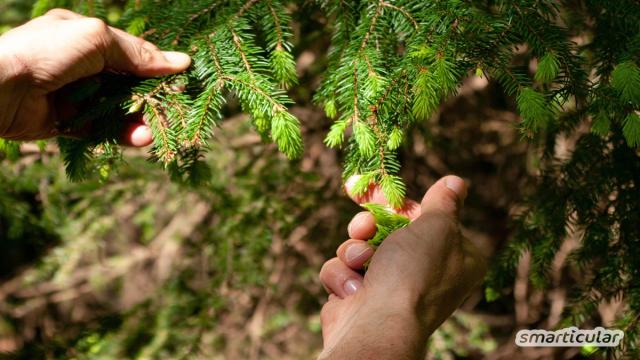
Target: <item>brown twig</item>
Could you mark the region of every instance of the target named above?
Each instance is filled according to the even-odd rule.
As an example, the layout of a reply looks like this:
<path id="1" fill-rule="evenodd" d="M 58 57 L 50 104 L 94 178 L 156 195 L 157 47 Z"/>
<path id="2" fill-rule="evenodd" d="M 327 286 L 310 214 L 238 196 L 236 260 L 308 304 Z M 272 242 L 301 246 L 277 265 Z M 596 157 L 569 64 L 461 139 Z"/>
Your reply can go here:
<path id="1" fill-rule="evenodd" d="M 286 111 L 286 108 L 276 100 L 272 98 L 269 94 L 265 93 L 262 89 L 249 82 L 242 80 L 234 76 L 226 75 L 221 78 L 230 81 L 234 81 L 243 84 L 243 85 L 251 88 L 255 92 L 259 93 L 271 102 L 277 111 Z"/>
<path id="2" fill-rule="evenodd" d="M 277 40 L 276 50 L 282 50 L 283 35 L 281 27 L 280 20 L 276 13 L 274 8 L 273 8 L 271 0 L 267 0 L 267 5 L 273 17 L 275 25 L 278 41 Z"/>
<path id="3" fill-rule="evenodd" d="M 172 45 L 175 46 L 179 43 L 180 39 L 180 38 L 189 25 L 193 22 L 199 17 L 211 12 L 216 7 L 217 3 L 215 2 L 206 8 L 192 15 L 187 21 L 179 30 L 174 38 L 173 42 L 172 40 Z"/>
<path id="4" fill-rule="evenodd" d="M 381 2 L 382 6 L 390 8 L 400 12 L 411 21 L 415 29 L 418 30 L 419 28 L 417 21 L 411 15 L 407 10 L 401 7 L 399 7 L 384 1 Z"/>
<path id="5" fill-rule="evenodd" d="M 245 53 L 242 49 L 241 39 L 240 38 L 234 30 L 230 27 L 229 28 L 230 32 L 231 32 L 234 44 L 236 47 L 241 56 L 243 62 L 247 71 L 252 78 L 253 78 L 253 74 L 252 70 Z"/>
<path id="6" fill-rule="evenodd" d="M 232 18 L 232 20 L 234 20 L 242 16 L 247 11 L 255 4 L 261 0 L 251 0 L 247 2 L 240 8 L 240 9 Z"/>

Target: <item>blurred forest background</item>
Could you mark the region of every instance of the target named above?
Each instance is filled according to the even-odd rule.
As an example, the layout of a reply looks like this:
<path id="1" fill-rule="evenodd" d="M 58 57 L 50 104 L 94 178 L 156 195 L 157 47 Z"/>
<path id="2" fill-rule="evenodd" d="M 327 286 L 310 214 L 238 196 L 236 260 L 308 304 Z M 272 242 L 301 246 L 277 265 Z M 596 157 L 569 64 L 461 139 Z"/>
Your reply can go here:
<path id="1" fill-rule="evenodd" d="M 322 141 L 331 123 L 310 100 L 324 70 L 329 37 L 326 21 L 311 2 L 299 2 L 306 21 L 294 18 L 297 71 L 302 81 L 289 92 L 297 105 L 291 110 L 302 122 L 306 153 L 300 161 L 289 162 L 272 144 L 264 144 L 232 100 L 206 159 L 213 170 L 209 185 L 193 188 L 171 182 L 166 173 L 146 160 L 146 151 L 130 149 L 124 153 L 125 164 L 110 176 L 73 184 L 67 180 L 54 144 L 23 144 L 18 159 L 0 158 L 0 358 L 149 359 L 155 358 L 258 359 L 305 359 L 315 357 L 321 349 L 319 313 L 326 296 L 317 276 L 323 262 L 333 256 L 337 245 L 347 238 L 346 225 L 359 208 L 348 200 L 341 187 L 341 153 L 326 148 Z M 467 178 L 471 186 L 463 215 L 464 231 L 488 257 L 494 255 L 511 237 L 510 219 L 526 194 L 533 189 L 538 149 L 520 140 L 514 101 L 504 97 L 497 84 L 473 76 L 430 122 L 419 124 L 401 153 L 402 175 L 409 187 L 408 194 L 416 199 L 438 178 L 451 172 Z M 558 324 L 567 303 L 568 289 L 582 274 L 565 266 L 566 257 L 578 240 L 566 240 L 552 267 L 553 289 L 544 292 L 531 287 L 527 279 L 530 263 L 526 254 L 520 263 L 512 295 L 487 303 L 480 288 L 431 339 L 429 358 L 448 359 L 579 358 L 588 355 L 590 349 L 516 349 L 512 339 L 519 328 L 550 328 Z M 0 0 L 0 33 L 29 19 L 32 2 L 27 0 Z M 611 324 L 623 305 L 618 302 L 601 305 L 587 325 Z M 117 19 L 122 4 L 114 0 L 108 10 Z M 557 145 L 557 152 L 570 151 L 569 141 Z"/>

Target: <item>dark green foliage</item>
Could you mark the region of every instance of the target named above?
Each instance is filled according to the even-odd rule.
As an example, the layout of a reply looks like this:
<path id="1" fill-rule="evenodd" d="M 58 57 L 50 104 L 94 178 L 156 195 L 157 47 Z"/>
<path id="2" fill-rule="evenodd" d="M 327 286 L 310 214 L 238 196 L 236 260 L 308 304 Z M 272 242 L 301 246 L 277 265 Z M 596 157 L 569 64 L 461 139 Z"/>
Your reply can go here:
<path id="1" fill-rule="evenodd" d="M 623 133 L 626 140 L 630 146 L 636 147 L 640 146 L 640 116 L 636 112 L 630 113 L 624 118 L 623 123 Z"/>
<path id="2" fill-rule="evenodd" d="M 276 239 L 288 239 L 291 232 L 315 212 L 315 207 L 326 195 L 316 175 L 300 171 L 297 164 L 282 160 L 275 149 L 259 144 L 258 153 L 253 147 L 232 148 L 218 142 L 212 144 L 208 156 L 200 155 L 197 163 L 179 164 L 197 168 L 189 174 L 199 174 L 204 163 L 212 168 L 209 174 L 172 181 L 162 169 L 146 161 L 142 152 L 130 152 L 125 163 L 106 180 L 90 178 L 80 183 L 71 183 L 65 176 L 58 156 L 43 153 L 23 154 L 22 158 L 34 161 L 30 166 L 13 166 L 3 160 L 0 173 L 0 278 L 24 272 L 28 275 L 12 277 L 20 290 L 47 283 L 43 288 L 80 297 L 67 303 L 79 309 L 86 299 L 81 296 L 84 290 L 106 300 L 86 313 L 92 321 L 79 325 L 69 320 L 53 339 L 29 334 L 15 358 L 142 359 L 213 357 L 221 354 L 220 343 L 225 341 L 229 325 L 223 325 L 225 317 L 248 300 L 248 317 L 267 292 L 272 299 L 282 296 L 288 302 L 292 285 L 304 293 L 324 291 L 320 288 L 307 290 L 317 275 L 310 271 L 292 274 L 296 284 L 279 284 L 270 279 L 274 258 L 272 242 Z M 57 318 L 56 301 L 50 296 L 39 298 L 26 291 L 26 297 L 1 295 L 0 334 L 21 334 L 27 324 L 4 309 L 45 302 L 48 309 L 43 317 Z M 346 226 L 346 215 L 335 228 L 320 221 L 319 238 L 334 237 Z M 291 316 L 307 316 L 305 307 L 317 307 L 314 293 L 292 308 Z M 226 127 L 228 139 L 249 134 L 248 125 L 237 121 L 233 128 Z M 131 292 L 140 295 L 135 305 L 123 309 L 118 306 Z M 297 269 L 310 269 L 310 265 L 289 248 Z M 153 273 L 163 279 L 150 276 L 138 290 L 137 277 Z M 166 260 L 172 265 L 157 273 Z M 299 346 L 311 350 L 316 342 Z M 13 357 L 2 350 L 0 358 Z M 348 200 L 343 198 L 341 206 L 351 205 Z M 36 262 L 34 266 L 24 269 L 23 265 Z M 81 282 L 83 291 L 73 290 Z M 111 310 L 103 317 L 105 307 Z M 207 183 L 196 182 L 204 177 Z"/>
<path id="3" fill-rule="evenodd" d="M 296 83 L 295 66 L 291 52 L 290 19 L 282 1 L 219 3 L 215 1 L 168 1 L 161 7 L 154 1 L 136 1 L 126 7 L 120 21 L 116 24 L 138 34 L 142 34 L 163 48 L 174 48 L 189 52 L 194 60 L 193 67 L 186 74 L 142 81 L 137 85 L 134 79 L 119 81 L 118 94 L 111 92 L 102 80 L 98 89 L 101 98 L 109 101 L 86 105 L 92 115 L 83 115 L 94 124 L 107 124 L 116 112 L 142 113 L 153 132 L 153 157 L 174 171 L 191 170 L 179 163 L 192 163 L 195 159 L 184 159 L 199 153 L 188 149 L 205 147 L 221 117 L 221 112 L 229 92 L 237 98 L 243 110 L 251 114 L 257 131 L 277 144 L 280 150 L 290 158 L 297 158 L 303 150 L 298 121 L 286 108 L 291 102 L 283 89 Z M 100 143 L 68 140 L 60 143 L 72 179 L 82 179 L 84 171 L 101 168 L 89 164 Z M 34 8 L 34 16 L 52 7 L 69 7 L 88 15 L 107 18 L 105 7 L 101 1 L 74 2 L 68 1 L 39 1 Z M 114 138 L 107 130 L 93 126 L 92 130 L 104 140 Z M 68 127 L 81 128 L 87 121 L 76 121 Z M 87 93 L 79 89 L 71 89 L 70 94 Z M 264 38 L 256 38 L 255 31 L 260 31 Z"/>
<path id="4" fill-rule="evenodd" d="M 616 66 L 611 74 L 611 84 L 615 90 L 617 90 L 622 100 L 635 105 L 640 105 L 640 70 L 634 62 L 626 61 Z"/>
<path id="5" fill-rule="evenodd" d="M 472 71 L 499 81 L 508 93 L 516 96 L 518 108 L 524 118 L 521 126 L 524 136 L 533 137 L 547 127 L 564 107 L 570 112 L 574 103 L 585 109 L 601 100 L 596 90 L 607 91 L 588 82 L 585 58 L 569 39 L 570 31 L 559 26 L 554 19 L 562 14 L 562 9 L 552 2 L 531 3 L 525 2 L 468 5 L 457 1 L 424 2 L 414 1 L 360 3 L 324 0 L 320 5 L 332 21 L 333 36 L 326 75 L 314 98 L 324 106 L 328 116 L 338 118 L 325 140 L 330 147 L 346 146 L 348 151 L 344 177 L 354 174 L 367 175 L 371 182 L 380 183 L 393 206 L 400 206 L 405 191 L 397 177 L 398 164 L 396 153 L 411 122 L 428 120 L 442 101 L 455 92 L 460 82 Z M 291 102 L 283 90 L 296 82 L 288 3 L 281 1 L 220 2 L 212 0 L 193 2 L 169 1 L 161 7 L 154 1 L 139 1 L 129 4 L 117 24 L 156 43 L 162 47 L 190 52 L 195 60 L 192 70 L 183 75 L 144 81 L 131 89 L 123 106 L 133 112 L 142 111 L 154 134 L 154 157 L 175 171 L 187 168 L 169 164 L 193 161 L 182 158 L 199 152 L 181 150 L 205 146 L 221 116 L 229 92 L 235 95 L 244 111 L 251 114 L 254 127 L 264 138 L 273 140 L 289 158 L 297 157 L 303 149 L 297 119 L 285 108 Z M 611 86 L 631 106 L 638 96 L 638 68 L 627 54 L 613 70 Z M 533 79 L 522 67 L 513 65 L 514 55 L 524 43 L 531 55 L 538 58 L 538 68 Z M 77 10 L 96 15 L 103 14 L 101 1 L 78 4 Z M 627 140 L 633 146 L 637 143 L 635 122 L 631 116 L 625 123 Z M 594 131 L 601 134 L 608 128 L 602 120 Z M 39 12 L 52 2 L 41 1 L 34 11 Z M 65 150 L 81 151 L 82 144 L 76 145 Z M 349 128 L 352 136 L 345 142 Z M 71 169 L 70 176 L 79 174 Z"/>
<path id="6" fill-rule="evenodd" d="M 560 64 L 557 58 L 551 53 L 547 53 L 540 59 L 534 79 L 542 83 L 548 83 L 553 81 L 556 77 L 560 69 Z"/>
<path id="7" fill-rule="evenodd" d="M 22 266 L 33 262 L 49 248 L 58 242 L 58 234 L 51 230 L 58 222 L 56 216 L 52 216 L 38 201 L 40 183 L 37 178 L 45 175 L 39 167 L 33 166 L 28 169 L 23 176 L 17 176 L 9 171 L 0 168 L 0 220 L 0 239 L 2 243 L 2 252 L 0 252 L 0 279 L 5 279 L 19 271 Z"/>
<path id="8" fill-rule="evenodd" d="M 545 128 L 552 120 L 555 114 L 542 93 L 537 92 L 531 88 L 527 87 L 521 89 L 518 95 L 517 100 L 518 109 L 523 119 L 522 127 L 528 131 L 535 132 Z"/>
<path id="9" fill-rule="evenodd" d="M 516 265 L 524 251 L 530 252 L 532 259 L 532 279 L 535 286 L 542 287 L 549 285 L 547 274 L 558 250 L 568 236 L 580 238 L 580 246 L 569 257 L 570 263 L 588 274 L 587 281 L 576 286 L 568 319 L 564 325 L 584 323 L 590 317 L 598 303 L 622 297 L 627 303 L 624 316 L 616 325 L 626 330 L 624 352 L 637 354 L 636 333 L 632 329 L 640 311 L 637 289 L 640 229 L 640 159 L 638 149 L 640 135 L 638 122 L 640 79 L 637 64 L 640 58 L 640 43 L 637 38 L 640 28 L 640 4 L 632 1 L 609 2 L 588 0 L 580 11 L 573 8 L 564 16 L 570 29 L 578 33 L 587 29 L 592 32 L 593 39 L 570 55 L 556 55 L 559 65 L 558 82 L 565 82 L 565 92 L 560 88 L 550 90 L 553 97 L 546 100 L 529 88 L 526 95 L 520 92 L 518 106 L 527 122 L 523 96 L 528 96 L 541 105 L 529 109 L 532 115 L 539 113 L 551 129 L 546 135 L 542 172 L 537 191 L 529 196 L 526 209 L 516 218 L 516 234 L 490 275 L 490 287 L 487 292 L 492 297 L 513 280 Z M 556 136 L 577 136 L 577 143 L 567 160 L 555 159 L 553 149 Z M 555 62 L 542 58 L 535 78 L 544 84 L 553 78 Z M 580 73 L 585 69 L 598 75 L 587 82 L 574 83 L 578 72 L 565 67 L 580 64 Z M 563 114 L 559 117 L 547 114 L 545 102 L 559 105 Z M 581 125 L 590 121 L 592 135 L 576 129 Z"/>

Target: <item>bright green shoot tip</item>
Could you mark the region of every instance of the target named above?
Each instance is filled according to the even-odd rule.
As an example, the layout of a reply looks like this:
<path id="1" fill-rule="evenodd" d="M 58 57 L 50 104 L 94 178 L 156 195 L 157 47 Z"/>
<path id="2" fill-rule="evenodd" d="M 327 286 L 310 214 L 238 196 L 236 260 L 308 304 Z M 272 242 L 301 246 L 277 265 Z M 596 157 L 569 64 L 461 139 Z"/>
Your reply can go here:
<path id="1" fill-rule="evenodd" d="M 396 230 L 404 227 L 410 223 L 410 219 L 402 215 L 397 214 L 390 208 L 383 205 L 372 203 L 361 204 L 362 207 L 371 212 L 375 219 L 376 223 L 376 233 L 372 239 L 368 240 L 368 243 L 376 247 L 380 245 L 386 237 Z"/>

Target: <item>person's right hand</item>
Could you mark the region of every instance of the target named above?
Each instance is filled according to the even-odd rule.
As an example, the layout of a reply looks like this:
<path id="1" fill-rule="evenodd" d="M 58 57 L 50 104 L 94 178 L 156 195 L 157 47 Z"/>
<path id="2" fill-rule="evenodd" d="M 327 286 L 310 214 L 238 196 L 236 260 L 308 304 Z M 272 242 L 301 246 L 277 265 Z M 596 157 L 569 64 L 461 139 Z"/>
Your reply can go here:
<path id="1" fill-rule="evenodd" d="M 475 246 L 459 232 L 458 215 L 467 191 L 464 181 L 457 176 L 446 176 L 430 187 L 420 204 L 408 199 L 400 212 L 413 220 L 408 226 L 392 233 L 375 251 L 366 241 L 376 233 L 375 220 L 369 212 L 358 213 L 349 225 L 348 231 L 350 238 L 337 249 L 337 257 L 325 262 L 319 278 L 330 294 L 321 314 L 324 343 L 323 359 L 423 359 L 428 337 L 464 300 L 471 290 L 481 282 L 485 272 L 485 261 Z M 351 197 L 359 204 L 370 202 L 387 204 L 380 187 L 372 187 L 364 197 L 352 196 L 349 185 L 356 179 L 348 179 L 346 188 Z M 370 264 L 364 276 L 359 272 L 370 258 Z"/>
<path id="2" fill-rule="evenodd" d="M 118 29 L 109 26 L 102 20 L 85 17 L 67 10 L 56 9 L 0 36 L 0 138 L 19 140 L 45 139 L 58 135 L 56 123 L 64 122 L 70 110 L 61 107 L 56 101 L 56 94 L 63 86 L 107 70 L 122 72 L 141 77 L 153 77 L 181 72 L 187 69 L 192 61 L 187 54 L 161 51 L 152 44 Z M 148 145 L 151 141 L 151 130 L 139 120 L 127 126 L 128 132 L 123 135 L 123 142 L 136 146 Z"/>

